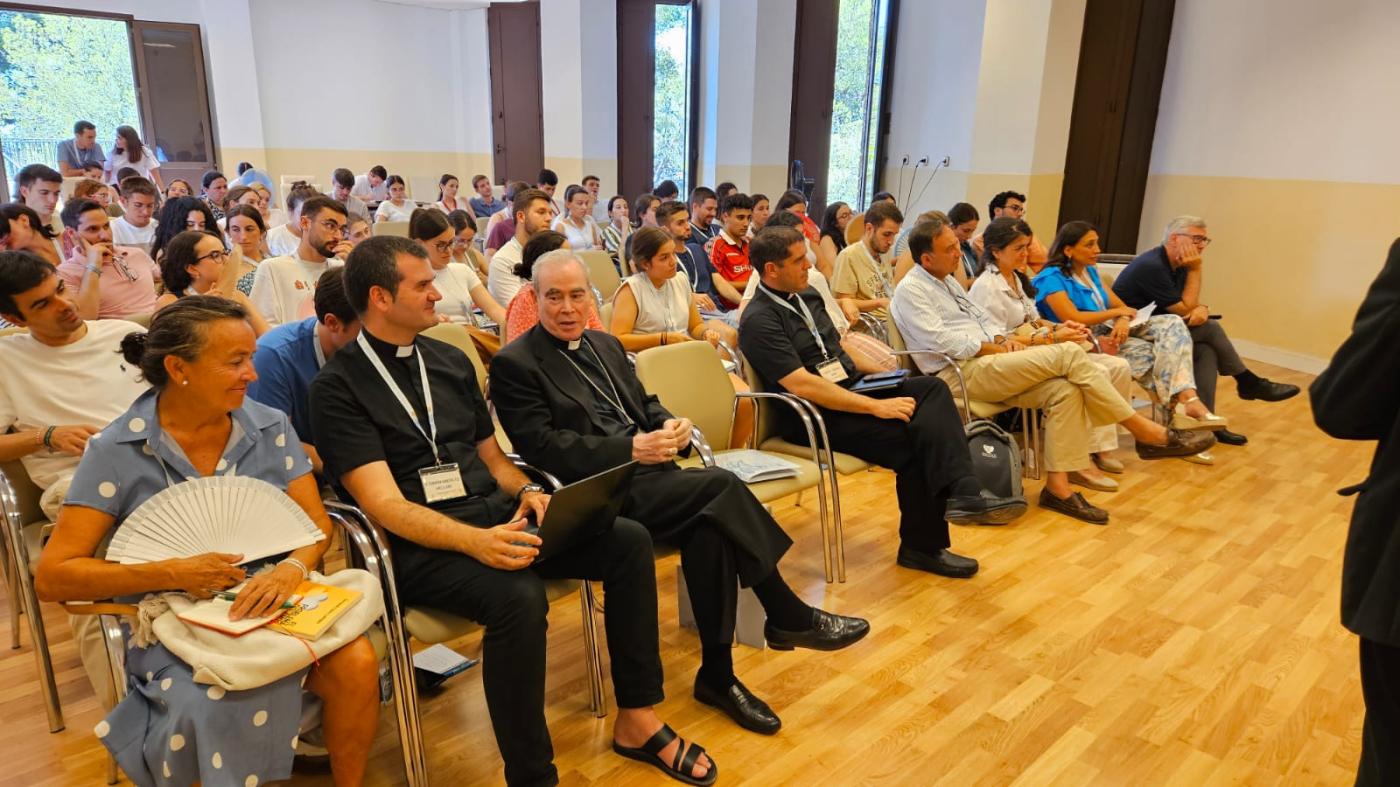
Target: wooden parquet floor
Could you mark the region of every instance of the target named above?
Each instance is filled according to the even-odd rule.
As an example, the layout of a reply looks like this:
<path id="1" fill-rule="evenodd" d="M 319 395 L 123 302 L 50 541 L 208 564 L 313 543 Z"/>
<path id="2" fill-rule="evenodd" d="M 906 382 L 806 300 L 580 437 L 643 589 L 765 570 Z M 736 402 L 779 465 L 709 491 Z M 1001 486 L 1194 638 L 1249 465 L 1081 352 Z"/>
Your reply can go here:
<path id="1" fill-rule="evenodd" d="M 797 542 L 782 569 L 806 601 L 871 619 L 873 632 L 864 642 L 836 654 L 735 649 L 737 673 L 785 720 L 782 732 L 770 738 L 748 733 L 688 696 L 700 650 L 694 634 L 676 627 L 675 557 L 657 563 L 667 698 L 661 714 L 684 735 L 702 742 L 719 762 L 724 784 L 1175 785 L 1350 785 L 1359 753 L 1362 712 L 1354 639 L 1338 623 L 1339 568 L 1350 502 L 1333 491 L 1363 477 L 1373 446 L 1332 441 L 1314 429 L 1305 394 L 1281 405 L 1238 401 L 1231 381 L 1223 381 L 1220 408 L 1251 441 L 1247 448 L 1217 447 L 1214 468 L 1173 461 L 1142 463 L 1124 448 L 1128 471 L 1117 494 L 1087 493 L 1113 513 L 1109 527 L 1095 527 L 1036 509 L 1006 528 L 954 528 L 954 548 L 982 560 L 982 573 L 968 581 L 947 580 L 895 567 L 896 519 L 892 474 L 877 471 L 843 479 L 849 582 L 827 587 L 822 579 L 815 500 L 784 501 L 774 510 Z M 58 609 L 46 613 L 68 728 L 48 734 L 27 635 L 22 650 L 0 649 L 0 785 L 101 785 L 105 758 L 90 730 L 101 717 Z M 674 784 L 649 769 L 610 753 L 610 720 L 595 720 L 587 710 L 577 601 L 569 597 L 551 611 L 548 715 L 564 784 Z M 434 785 L 499 783 L 502 769 L 487 719 L 479 677 L 473 670 L 422 703 Z M 371 784 L 403 784 L 391 712 L 385 709 L 371 767 Z M 1307 385 L 1308 376 L 1255 365 L 1274 379 Z M 295 776 L 294 785 L 330 785 L 328 776 Z M 467 639 L 460 648 L 475 653 L 479 642 Z"/>

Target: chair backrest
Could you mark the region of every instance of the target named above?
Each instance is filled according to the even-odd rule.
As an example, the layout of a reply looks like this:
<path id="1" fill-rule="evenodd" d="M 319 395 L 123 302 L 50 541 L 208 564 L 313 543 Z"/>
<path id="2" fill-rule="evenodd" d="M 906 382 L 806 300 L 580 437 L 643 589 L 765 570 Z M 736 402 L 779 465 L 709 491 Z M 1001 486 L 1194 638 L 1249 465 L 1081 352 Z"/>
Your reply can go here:
<path id="1" fill-rule="evenodd" d="M 408 237 L 408 222 L 404 221 L 387 221 L 385 222 L 375 222 L 372 226 L 372 234 L 375 236 L 387 236 Z"/>
<path id="2" fill-rule="evenodd" d="M 487 377 L 486 369 L 471 337 L 464 326 L 453 323 L 440 323 L 422 332 L 424 336 L 448 343 L 457 348 L 467 355 L 473 366 L 476 373 L 478 384 L 484 391 Z"/>
<path id="3" fill-rule="evenodd" d="M 610 256 L 605 251 L 591 250 L 576 252 L 579 259 L 583 261 L 587 267 L 592 285 L 597 289 L 604 301 L 610 300 L 620 285 L 621 279 Z"/>
<path id="4" fill-rule="evenodd" d="M 675 416 L 689 418 L 702 432 L 714 450 L 728 450 L 733 421 L 734 390 L 717 352 L 708 342 L 693 341 L 647 349 L 636 356 L 636 373 L 645 388 L 660 399 L 662 405 Z"/>
<path id="5" fill-rule="evenodd" d="M 437 201 L 439 188 L 437 176 L 410 175 L 406 177 L 407 198 L 422 204 L 430 204 Z M 462 194 L 459 189 L 459 201 L 471 198 Z"/>
<path id="6" fill-rule="evenodd" d="M 845 238 L 848 245 L 852 245 L 862 241 L 863 237 L 863 229 L 864 225 L 863 212 L 859 213 L 853 213 L 847 225 L 845 232 Z"/>
<path id="7" fill-rule="evenodd" d="M 751 400 L 755 405 L 752 445 L 760 448 L 767 440 L 778 436 L 777 423 L 774 413 L 774 407 L 787 407 L 771 398 L 763 397 Z M 751 391 L 758 393 L 766 392 L 752 364 L 744 364 L 744 377 Z"/>
<path id="8" fill-rule="evenodd" d="M 601 306 L 599 313 L 599 317 L 605 331 L 611 334 L 612 330 L 611 322 L 614 310 L 614 302 L 609 300 Z"/>
<path id="9" fill-rule="evenodd" d="M 475 219 L 476 225 L 476 237 L 484 243 L 485 237 L 490 219 L 490 216 L 480 216 Z"/>
<path id="10" fill-rule="evenodd" d="M 31 479 L 21 460 L 12 460 L 0 463 L 0 469 L 14 490 L 22 523 L 26 525 L 48 520 L 39 505 L 43 492 Z"/>
<path id="11" fill-rule="evenodd" d="M 122 319 L 135 323 L 144 327 L 149 328 L 154 315 L 151 313 L 140 313 L 136 314 L 127 315 Z"/>
<path id="12" fill-rule="evenodd" d="M 891 349 L 898 353 L 907 350 L 907 348 L 892 315 L 885 320 L 887 331 L 887 340 Z M 910 355 L 896 355 L 895 357 L 900 368 L 907 369 L 913 374 L 919 374 L 918 367 Z"/>
<path id="13" fill-rule="evenodd" d="M 27 333 L 28 329 L 24 327 L 18 327 L 13 326 L 0 329 L 0 337 L 23 333 Z"/>

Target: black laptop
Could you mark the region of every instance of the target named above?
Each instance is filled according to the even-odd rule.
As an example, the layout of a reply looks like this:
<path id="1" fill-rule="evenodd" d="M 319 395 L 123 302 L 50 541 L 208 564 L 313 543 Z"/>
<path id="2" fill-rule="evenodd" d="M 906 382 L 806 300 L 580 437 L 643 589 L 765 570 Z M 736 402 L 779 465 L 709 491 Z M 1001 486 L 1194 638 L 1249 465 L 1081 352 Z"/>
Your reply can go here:
<path id="1" fill-rule="evenodd" d="M 580 542 L 611 528 L 620 511 L 637 468 L 637 462 L 632 461 L 565 486 L 553 493 L 543 523 L 536 525 L 532 520 L 524 530 L 542 538 L 536 562 L 545 560 Z"/>

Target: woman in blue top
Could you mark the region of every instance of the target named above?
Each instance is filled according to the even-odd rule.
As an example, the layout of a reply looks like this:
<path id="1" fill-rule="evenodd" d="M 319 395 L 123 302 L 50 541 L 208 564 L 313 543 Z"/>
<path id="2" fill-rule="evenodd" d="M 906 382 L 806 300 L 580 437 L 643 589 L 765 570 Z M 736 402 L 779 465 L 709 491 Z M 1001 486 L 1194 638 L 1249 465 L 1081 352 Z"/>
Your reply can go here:
<path id="1" fill-rule="evenodd" d="M 1214 430 L 1227 427 L 1227 420 L 1211 413 L 1197 396 L 1193 370 L 1193 343 L 1185 323 L 1174 313 L 1155 314 L 1141 325 L 1129 328 L 1136 310 L 1126 306 L 1112 290 L 1104 287 L 1096 269 L 1099 250 L 1097 233 L 1088 222 L 1072 221 L 1061 227 L 1052 244 L 1046 266 L 1034 280 L 1037 307 L 1043 316 L 1054 321 L 1072 321 L 1090 326 L 1095 336 L 1106 337 L 1117 346 L 1117 353 L 1128 361 L 1134 378 L 1145 388 L 1154 391 L 1159 401 L 1173 412 L 1173 426 L 1179 429 L 1199 429 Z"/>
<path id="2" fill-rule="evenodd" d="M 329 548 L 331 527 L 307 458 L 285 414 L 243 397 L 256 375 L 252 362 L 256 341 L 242 306 L 222 298 L 191 294 L 159 311 L 146 334 L 129 334 L 121 344 L 126 362 L 138 367 L 152 388 L 88 443 L 52 537 L 43 550 L 35 581 L 39 595 L 48 601 L 88 601 L 113 598 L 134 598 L 175 589 L 203 599 L 242 581 L 266 563 L 274 567 L 249 579 L 232 608 L 231 617 L 263 616 L 287 600 Z M 133 783 L 140 785 L 201 783 L 206 787 L 243 787 L 289 778 L 302 716 L 303 686 L 324 701 L 323 730 L 336 785 L 361 784 L 378 717 L 377 658 L 363 635 L 308 667 L 256 689 L 233 691 L 194 683 L 191 668 L 162 645 L 127 650 L 128 695 L 93 729 Z M 233 474 L 260 479 L 284 490 L 329 537 L 280 557 L 240 567 L 241 555 L 213 553 L 133 565 L 104 561 L 104 540 L 117 525 L 153 495 L 184 479 Z"/>

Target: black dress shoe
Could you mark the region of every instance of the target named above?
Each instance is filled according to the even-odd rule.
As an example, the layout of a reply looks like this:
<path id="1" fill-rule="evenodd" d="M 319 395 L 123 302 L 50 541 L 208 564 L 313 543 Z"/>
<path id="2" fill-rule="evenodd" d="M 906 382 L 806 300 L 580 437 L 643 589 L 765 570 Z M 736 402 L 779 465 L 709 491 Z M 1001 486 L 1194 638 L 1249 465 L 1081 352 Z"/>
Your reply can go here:
<path id="1" fill-rule="evenodd" d="M 1027 502 L 1022 497 L 997 497 L 984 488 L 977 496 L 958 496 L 950 497 L 946 504 L 945 519 L 954 524 L 1005 524 L 1023 515 L 1027 509 Z"/>
<path id="2" fill-rule="evenodd" d="M 974 559 L 955 554 L 946 548 L 933 555 L 901 547 L 897 554 L 897 564 L 903 567 L 927 572 L 951 578 L 969 578 L 975 575 L 979 568 L 978 562 Z"/>
<path id="3" fill-rule="evenodd" d="M 764 632 L 769 647 L 775 650 L 791 650 L 798 647 L 822 651 L 832 651 L 844 648 L 862 639 L 869 631 L 869 623 L 866 619 L 837 615 L 813 607 L 811 628 L 804 631 L 788 631 L 776 628 L 770 623 L 765 623 Z"/>
<path id="4" fill-rule="evenodd" d="M 723 692 L 717 691 L 701 680 L 697 678 L 694 687 L 694 697 L 702 703 L 722 710 L 743 728 L 760 733 L 770 735 L 775 734 L 781 727 L 781 721 L 768 705 L 753 694 L 737 679 Z"/>
<path id="5" fill-rule="evenodd" d="M 1158 446 L 1138 441 L 1134 444 L 1139 458 L 1146 460 L 1193 456 L 1207 450 L 1216 443 L 1215 431 L 1184 431 L 1168 427 L 1168 438 L 1166 444 Z"/>
<path id="6" fill-rule="evenodd" d="M 1239 446 L 1243 446 L 1248 443 L 1248 439 L 1245 435 L 1234 432 L 1227 429 L 1221 429 L 1213 431 L 1218 442 L 1226 445 Z"/>
<path id="7" fill-rule="evenodd" d="M 1285 400 L 1297 395 L 1301 391 L 1297 385 L 1277 383 L 1263 378 L 1257 378 L 1255 382 L 1247 384 L 1242 383 L 1237 386 L 1237 392 L 1240 398 L 1246 400 L 1260 400 L 1274 402 Z"/>
<path id="8" fill-rule="evenodd" d="M 1088 503 L 1081 493 L 1074 492 L 1067 498 L 1060 498 L 1052 493 L 1048 488 L 1043 488 L 1039 498 L 1040 507 L 1058 512 L 1091 524 L 1100 525 L 1106 525 L 1109 521 L 1109 513 Z"/>

